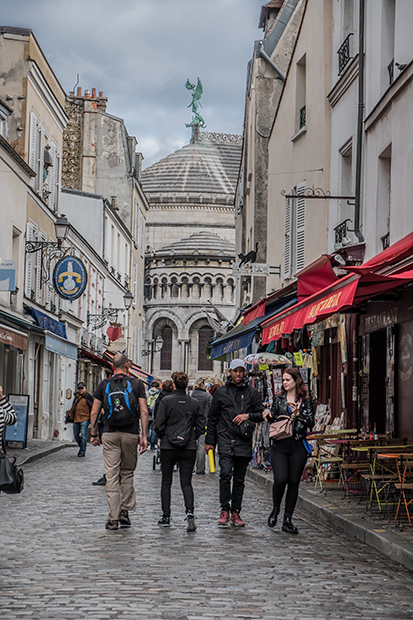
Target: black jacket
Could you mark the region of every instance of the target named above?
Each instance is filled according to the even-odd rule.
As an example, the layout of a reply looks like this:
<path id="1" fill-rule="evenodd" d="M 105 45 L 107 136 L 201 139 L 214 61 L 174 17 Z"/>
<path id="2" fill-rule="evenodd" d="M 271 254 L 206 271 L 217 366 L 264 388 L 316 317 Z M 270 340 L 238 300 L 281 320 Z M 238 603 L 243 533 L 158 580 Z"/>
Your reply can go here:
<path id="1" fill-rule="evenodd" d="M 161 400 L 156 414 L 155 427 L 156 434 L 161 438 L 161 449 L 178 449 L 170 443 L 167 438 L 168 426 L 179 421 L 188 415 L 192 415 L 194 422 L 193 431 L 191 434 L 189 441 L 183 449 L 188 450 L 196 450 L 196 441 L 201 434 L 205 432 L 205 417 L 200 411 L 199 404 L 196 400 L 188 396 L 184 390 L 176 390 Z"/>
<path id="2" fill-rule="evenodd" d="M 207 424 L 208 415 L 210 407 L 212 400 L 212 396 L 202 388 L 197 388 L 191 392 L 191 397 L 195 399 L 199 402 L 200 408 L 201 413 L 203 413 L 205 417 Z"/>
<path id="3" fill-rule="evenodd" d="M 174 393 L 170 391 L 160 390 L 159 395 L 158 393 L 158 398 L 156 399 L 153 411 L 153 419 L 155 420 L 161 400 L 167 396 L 169 396 Z"/>
<path id="4" fill-rule="evenodd" d="M 233 420 L 238 413 L 248 413 L 252 422 L 263 422 L 262 412 L 264 408 L 259 392 L 255 388 L 249 387 L 247 379 L 239 386 L 233 383 L 230 376 L 227 383 L 215 391 L 208 417 L 207 433 L 205 443 L 214 446 L 218 443 L 219 454 L 229 454 L 235 456 L 252 457 L 252 437 L 246 438 L 238 434 L 237 427 Z"/>
<path id="5" fill-rule="evenodd" d="M 314 427 L 314 409 L 311 401 L 309 398 L 302 401 L 299 410 L 299 414 L 293 421 L 292 425 L 293 437 L 296 439 L 304 439 L 309 431 Z M 271 415 L 268 419 L 269 422 L 275 421 L 280 415 L 289 415 L 287 407 L 286 394 L 281 395 L 276 395 L 271 408 Z"/>

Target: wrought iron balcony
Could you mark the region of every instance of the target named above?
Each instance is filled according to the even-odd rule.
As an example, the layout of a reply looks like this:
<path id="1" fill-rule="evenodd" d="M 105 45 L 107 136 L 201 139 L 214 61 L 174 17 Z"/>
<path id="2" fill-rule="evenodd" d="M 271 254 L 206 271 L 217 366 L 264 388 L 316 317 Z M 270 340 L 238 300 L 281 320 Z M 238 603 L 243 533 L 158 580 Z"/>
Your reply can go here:
<path id="1" fill-rule="evenodd" d="M 344 40 L 337 52 L 338 56 L 339 71 L 338 75 L 341 75 L 347 65 L 352 58 L 350 55 L 350 38 L 354 33 L 350 33 Z"/>
<path id="2" fill-rule="evenodd" d="M 390 245 L 390 234 L 388 233 L 382 237 L 381 238 L 382 244 L 382 248 L 383 250 L 387 249 Z"/>
<path id="3" fill-rule="evenodd" d="M 351 220 L 348 218 L 344 220 L 344 221 L 334 228 L 335 236 L 335 244 L 342 244 L 344 239 L 347 237 L 347 233 L 348 231 L 347 226 L 347 222 Z"/>

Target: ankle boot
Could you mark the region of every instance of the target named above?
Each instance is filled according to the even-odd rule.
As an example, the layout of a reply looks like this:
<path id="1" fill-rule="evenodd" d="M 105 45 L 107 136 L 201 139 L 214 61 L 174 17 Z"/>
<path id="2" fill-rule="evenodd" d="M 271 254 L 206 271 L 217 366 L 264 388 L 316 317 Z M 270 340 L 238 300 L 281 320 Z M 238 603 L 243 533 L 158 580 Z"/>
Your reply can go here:
<path id="1" fill-rule="evenodd" d="M 286 532 L 290 534 L 298 534 L 298 530 L 293 524 L 290 516 L 284 516 L 283 524 L 282 527 L 282 531 Z"/>
<path id="2" fill-rule="evenodd" d="M 273 507 L 273 509 L 270 515 L 269 515 L 267 523 L 270 528 L 274 528 L 277 522 L 277 517 L 279 513 L 279 508 Z"/>

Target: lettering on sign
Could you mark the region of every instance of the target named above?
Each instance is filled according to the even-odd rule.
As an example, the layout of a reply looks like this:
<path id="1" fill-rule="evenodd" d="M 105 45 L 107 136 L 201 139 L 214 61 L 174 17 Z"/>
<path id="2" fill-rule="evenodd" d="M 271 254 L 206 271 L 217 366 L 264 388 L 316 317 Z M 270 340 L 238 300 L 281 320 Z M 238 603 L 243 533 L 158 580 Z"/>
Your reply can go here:
<path id="1" fill-rule="evenodd" d="M 269 265 L 262 263 L 249 263 L 245 264 L 240 267 L 240 263 L 233 263 L 233 269 L 232 271 L 233 275 L 245 275 L 250 276 L 254 275 L 267 276 L 269 275 Z"/>
<path id="2" fill-rule="evenodd" d="M 397 307 L 390 309 L 368 317 L 364 317 L 365 332 L 371 332 L 397 323 L 398 309 Z"/>
<path id="3" fill-rule="evenodd" d="M 271 326 L 269 330 L 269 335 L 270 341 L 274 336 L 278 338 L 283 332 L 285 321 L 281 321 Z"/>
<path id="4" fill-rule="evenodd" d="M 324 311 L 326 310 L 330 310 L 338 306 L 340 298 L 342 294 L 342 291 L 332 294 L 332 295 L 325 299 L 320 301 L 312 306 L 306 318 L 307 319 L 312 319 L 316 317 Z"/>

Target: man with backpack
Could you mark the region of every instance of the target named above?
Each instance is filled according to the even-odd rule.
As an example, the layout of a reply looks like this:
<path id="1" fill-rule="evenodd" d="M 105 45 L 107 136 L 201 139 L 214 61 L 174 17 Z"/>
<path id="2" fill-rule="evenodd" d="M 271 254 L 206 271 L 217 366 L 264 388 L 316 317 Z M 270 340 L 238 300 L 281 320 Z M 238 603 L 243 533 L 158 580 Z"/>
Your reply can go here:
<path id="1" fill-rule="evenodd" d="M 96 446 L 100 445 L 97 423 L 99 413 L 103 407 L 104 412 L 102 416 L 103 426 L 102 441 L 106 480 L 106 490 L 109 507 L 109 515 L 105 528 L 111 530 L 117 530 L 119 526 L 131 526 L 129 511 L 134 511 L 136 504 L 136 496 L 134 486 L 134 472 L 136 468 L 139 448 L 139 455 L 147 450 L 147 434 L 148 418 L 145 389 L 143 383 L 139 379 L 129 376 L 130 363 L 127 356 L 123 354 L 116 354 L 113 360 L 114 373 L 112 377 L 101 382 L 95 392 L 91 415 L 91 443 Z M 141 423 L 141 437 L 139 433 L 139 419 Z"/>

